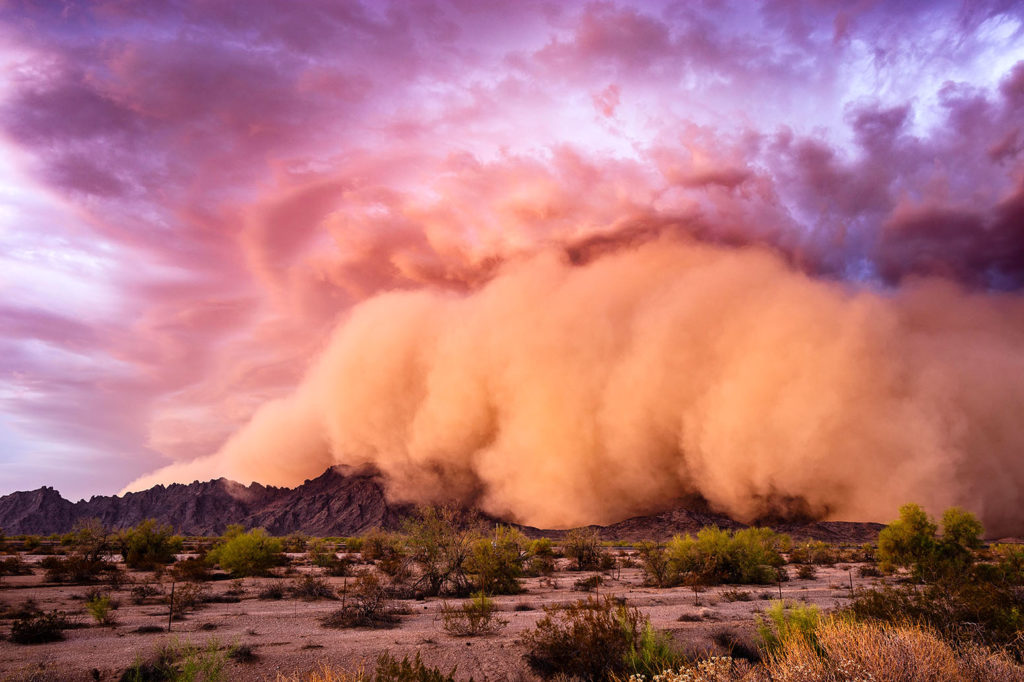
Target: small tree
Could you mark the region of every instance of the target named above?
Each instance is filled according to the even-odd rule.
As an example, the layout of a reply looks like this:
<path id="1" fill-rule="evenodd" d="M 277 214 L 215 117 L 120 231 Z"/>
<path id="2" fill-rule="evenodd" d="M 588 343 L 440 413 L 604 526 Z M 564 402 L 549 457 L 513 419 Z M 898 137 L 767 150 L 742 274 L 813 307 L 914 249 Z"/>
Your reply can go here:
<path id="1" fill-rule="evenodd" d="M 909 503 L 900 508 L 900 518 L 886 526 L 879 534 L 878 547 L 878 558 L 883 568 L 891 569 L 897 566 L 910 568 L 916 578 L 929 580 L 966 569 L 974 562 L 973 551 L 981 547 L 982 525 L 973 514 L 958 507 L 947 508 L 942 518 L 943 532 L 941 538 L 936 536 L 938 527 L 918 504 Z"/>
<path id="2" fill-rule="evenodd" d="M 480 535 L 473 523 L 460 523 L 453 509 L 429 507 L 420 510 L 418 517 L 406 524 L 407 541 L 410 558 L 421 571 L 416 585 L 425 595 L 434 596 L 441 594 L 467 595 L 471 588 L 466 565 L 472 552 L 474 542 Z"/>
<path id="3" fill-rule="evenodd" d="M 495 529 L 493 538 L 482 538 L 474 543 L 472 553 L 467 563 L 467 570 L 473 574 L 479 590 L 487 594 L 518 594 L 522 589 L 518 579 L 523 574 L 523 564 L 527 556 L 528 539 L 519 530 L 506 526 L 500 526 Z"/>
<path id="4" fill-rule="evenodd" d="M 120 533 L 116 539 L 127 568 L 149 570 L 161 565 L 173 563 L 176 559 L 175 554 L 182 550 L 183 542 L 181 537 L 175 535 L 172 526 L 158 523 L 155 519 L 148 519 L 135 526 Z"/>
<path id="5" fill-rule="evenodd" d="M 111 547 L 111 534 L 97 517 L 76 521 L 73 526 L 72 531 L 61 536 L 61 544 L 69 548 L 71 552 L 90 562 L 101 561 Z"/>
<path id="6" fill-rule="evenodd" d="M 565 556 L 575 560 L 576 564 L 576 570 L 590 570 L 595 569 L 599 566 L 600 558 L 600 539 L 597 531 L 591 528 L 579 528 L 568 531 L 563 543 L 563 551 Z"/>
<path id="7" fill-rule="evenodd" d="M 267 574 L 271 567 L 281 562 L 282 543 L 279 539 L 268 535 L 264 529 L 256 528 L 247 533 L 239 532 L 229 527 L 230 537 L 226 535 L 224 540 L 212 549 L 208 556 L 208 560 L 216 563 L 236 577 L 243 577 Z"/>

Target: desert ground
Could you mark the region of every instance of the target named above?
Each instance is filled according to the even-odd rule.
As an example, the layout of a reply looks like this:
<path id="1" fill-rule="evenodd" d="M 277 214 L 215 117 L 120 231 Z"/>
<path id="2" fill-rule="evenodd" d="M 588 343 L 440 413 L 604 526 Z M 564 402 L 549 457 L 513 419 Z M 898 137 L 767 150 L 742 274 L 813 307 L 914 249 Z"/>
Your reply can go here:
<path id="1" fill-rule="evenodd" d="M 276 600 L 259 597 L 267 587 L 321 571 L 307 564 L 303 555 L 290 555 L 292 566 L 271 577 L 203 582 L 206 601 L 167 629 L 168 613 L 165 594 L 171 587 L 166 575 L 161 582 L 150 573 L 130 571 L 130 581 L 111 593 L 118 605 L 115 625 L 97 626 L 83 607 L 88 586 L 49 585 L 38 567 L 31 576 L 8 576 L 0 585 L 0 634 L 10 629 L 11 613 L 31 602 L 44 611 L 56 609 L 70 613 L 83 626 L 65 631 L 66 641 L 29 645 L 0 641 L 0 680 L 116 680 L 132 663 L 153 657 L 159 648 L 171 643 L 227 648 L 245 645 L 256 655 L 250 661 L 229 661 L 225 671 L 228 679 L 267 680 L 308 672 L 323 664 L 349 669 L 372 668 L 379 653 L 386 651 L 398 657 L 419 653 L 426 664 L 446 670 L 457 667 L 456 678 L 482 680 L 531 679 L 518 638 L 544 615 L 543 607 L 595 596 L 574 586 L 582 578 L 601 574 L 598 596 L 612 596 L 641 609 L 655 627 L 668 632 L 677 643 L 692 654 L 725 653 L 722 641 L 755 643 L 755 618 L 775 598 L 817 605 L 823 612 L 845 604 L 852 589 L 878 584 L 883 578 L 858 578 L 858 563 L 818 567 L 814 579 L 797 579 L 795 566 L 787 566 L 791 580 L 770 586 L 714 586 L 695 592 L 689 587 L 664 588 L 644 587 L 642 569 L 630 565 L 633 549 L 616 549 L 619 567 L 606 572 L 568 570 L 569 560 L 561 559 L 553 576 L 523 579 L 523 594 L 494 597 L 506 626 L 494 635 L 455 638 L 443 630 L 440 614 L 443 598 L 411 599 L 398 602 L 405 612 L 396 626 L 386 629 L 328 629 L 319 620 L 340 606 L 340 600 L 305 601 L 289 596 Z M 141 604 L 132 603 L 131 588 L 148 583 L 160 591 Z M 352 586 L 353 577 L 323 577 L 338 594 Z M 24 561 L 37 565 L 42 556 L 24 555 Z"/>

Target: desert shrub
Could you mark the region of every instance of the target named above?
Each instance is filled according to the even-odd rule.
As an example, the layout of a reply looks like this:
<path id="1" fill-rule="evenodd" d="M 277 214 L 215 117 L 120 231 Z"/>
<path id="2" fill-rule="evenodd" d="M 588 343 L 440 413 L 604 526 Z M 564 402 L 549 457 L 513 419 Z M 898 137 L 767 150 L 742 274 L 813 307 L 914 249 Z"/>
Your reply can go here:
<path id="1" fill-rule="evenodd" d="M 164 594 L 162 590 L 153 584 L 144 583 L 132 587 L 129 593 L 132 603 L 138 605 L 144 604 L 156 596 Z"/>
<path id="2" fill-rule="evenodd" d="M 568 531 L 562 543 L 563 554 L 567 557 L 573 559 L 575 563 L 573 567 L 576 570 L 592 570 L 598 568 L 600 561 L 600 539 L 597 531 L 591 528 L 579 528 Z"/>
<path id="3" fill-rule="evenodd" d="M 610 551 L 603 551 L 599 553 L 598 569 L 602 571 L 610 571 L 616 568 L 617 564 L 615 556 Z"/>
<path id="4" fill-rule="evenodd" d="M 497 609 L 494 601 L 482 592 L 478 592 L 470 599 L 457 606 L 450 605 L 446 602 L 442 603 L 440 613 L 442 617 L 444 631 L 453 636 L 476 636 L 496 633 L 508 624 L 507 620 L 502 619 L 496 615 Z"/>
<path id="5" fill-rule="evenodd" d="M 46 613 L 37 612 L 31 613 L 25 613 L 13 621 L 8 639 L 12 642 L 18 644 L 36 644 L 64 640 L 63 630 L 73 627 L 66 614 L 56 611 Z"/>
<path id="6" fill-rule="evenodd" d="M 126 566 L 131 569 L 148 570 L 174 562 L 176 553 L 181 551 L 183 543 L 182 537 L 174 535 L 172 526 L 158 523 L 155 519 L 148 519 L 118 534 L 116 541 Z"/>
<path id="7" fill-rule="evenodd" d="M 827 543 L 822 541 L 806 541 L 797 545 L 790 551 L 789 557 L 790 563 L 803 564 L 833 565 L 840 559 L 840 553 L 838 549 Z"/>
<path id="8" fill-rule="evenodd" d="M 753 597 L 749 591 L 741 590 L 732 589 L 728 590 L 724 590 L 721 595 L 724 600 L 728 602 L 745 602 L 752 601 Z"/>
<path id="9" fill-rule="evenodd" d="M 1020 640 L 1020 633 L 1024 628 L 1024 596 L 1013 586 L 979 580 L 971 575 L 944 578 L 937 582 L 921 586 L 905 585 L 858 591 L 848 607 L 848 612 L 861 621 L 895 624 L 910 622 L 927 626 L 948 640 L 955 642 L 970 642 L 983 645 L 1008 648 L 1016 657 L 1024 659 L 1024 645 Z"/>
<path id="10" fill-rule="evenodd" d="M 941 538 L 936 535 L 938 527 L 919 505 L 910 503 L 900 508 L 900 517 L 884 528 L 879 535 L 877 556 L 883 570 L 899 567 L 909 568 L 917 579 L 933 580 L 943 575 L 949 575 L 965 571 L 974 561 L 973 551 L 981 547 L 982 525 L 971 513 L 957 507 L 947 508 L 942 517 L 943 532 Z"/>
<path id="11" fill-rule="evenodd" d="M 373 628 L 392 627 L 398 623 L 397 610 L 390 597 L 387 588 L 374 573 L 366 572 L 358 576 L 353 587 L 343 592 L 343 607 L 331 613 L 321 621 L 325 627 L 336 628 L 369 627 Z"/>
<path id="12" fill-rule="evenodd" d="M 326 580 L 321 577 L 310 575 L 304 575 L 294 579 L 291 584 L 289 590 L 293 597 L 307 601 L 313 601 L 325 599 L 331 600 L 336 598 L 334 591 L 329 585 Z"/>
<path id="13" fill-rule="evenodd" d="M 203 646 L 187 642 L 183 643 L 177 640 L 158 648 L 148 660 L 137 659 L 120 678 L 122 682 L 217 682 L 226 679 L 226 667 L 233 648 L 222 649 L 216 639 L 211 639 Z"/>
<path id="14" fill-rule="evenodd" d="M 186 614 L 198 608 L 206 600 L 206 588 L 202 583 L 184 582 L 175 585 L 173 591 L 167 594 L 167 599 L 173 618 L 178 619 L 184 618 Z"/>
<path id="15" fill-rule="evenodd" d="M 600 575 L 590 575 L 592 576 L 582 577 L 576 580 L 573 584 L 573 589 L 577 591 L 591 592 L 597 589 L 603 581 Z"/>
<path id="16" fill-rule="evenodd" d="M 641 567 L 643 571 L 645 584 L 660 587 L 667 587 L 678 583 L 679 576 L 669 565 L 668 555 L 664 544 L 650 541 L 644 541 L 638 544 L 637 548 L 641 563 Z"/>
<path id="17" fill-rule="evenodd" d="M 769 652 L 777 651 L 793 640 L 798 639 L 815 645 L 815 630 L 820 618 L 818 607 L 811 605 L 805 605 L 784 601 L 773 601 L 765 613 L 764 617 L 756 616 L 756 628 L 765 650 Z"/>
<path id="18" fill-rule="evenodd" d="M 351 553 L 360 553 L 363 545 L 363 538 L 359 537 L 352 537 L 343 539 L 342 543 L 346 552 Z"/>
<path id="19" fill-rule="evenodd" d="M 177 581 L 187 581 L 198 582 L 210 580 L 212 576 L 209 564 L 205 559 L 197 558 L 189 558 L 177 562 L 171 567 L 170 572 L 173 579 Z"/>
<path id="20" fill-rule="evenodd" d="M 545 616 L 521 637 L 527 650 L 526 661 L 534 671 L 546 678 L 561 675 L 589 680 L 607 680 L 613 676 L 671 667 L 675 657 L 666 640 L 649 628 L 649 623 L 638 610 L 606 598 L 602 600 L 589 599 L 565 606 L 545 607 Z M 649 665 L 648 669 L 640 670 L 639 665 Z M 653 663 L 657 659 L 665 659 L 658 663 Z"/>
<path id="21" fill-rule="evenodd" d="M 116 607 L 108 595 L 96 595 L 86 601 L 85 606 L 87 611 L 99 625 L 111 625 L 115 623 L 115 619 L 113 611 Z"/>
<path id="22" fill-rule="evenodd" d="M 997 544 L 992 547 L 992 553 L 994 561 L 991 569 L 981 569 L 990 570 L 994 580 L 1014 585 L 1024 585 L 1024 546 L 1003 544 Z"/>
<path id="23" fill-rule="evenodd" d="M 307 551 L 307 547 L 310 540 L 306 534 L 296 531 L 281 539 L 283 552 L 294 553 L 303 553 Z"/>
<path id="24" fill-rule="evenodd" d="M 828 619 L 816 625 L 813 638 L 799 637 L 791 638 L 769 654 L 762 670 L 770 680 L 887 680 L 893 682 L 917 682 L 921 680 L 969 680 L 983 682 L 1024 681 L 1024 669 L 1002 655 L 976 646 L 951 646 L 930 630 L 912 625 L 867 624 L 838 619 Z"/>
<path id="25" fill-rule="evenodd" d="M 39 563 L 45 570 L 44 579 L 50 582 L 78 584 L 86 584 L 101 580 L 104 575 L 117 569 L 116 567 L 102 559 L 93 560 L 77 554 L 65 557 L 50 556 L 46 557 Z"/>
<path id="26" fill-rule="evenodd" d="M 406 523 L 405 528 L 410 560 L 418 567 L 419 574 L 415 586 L 423 595 L 434 596 L 443 594 L 459 596 L 468 594 L 472 589 L 467 573 L 467 564 L 473 551 L 473 547 L 480 534 L 473 523 L 460 522 L 454 509 L 429 507 L 419 510 L 417 517 Z"/>
<path id="27" fill-rule="evenodd" d="M 529 541 L 519 530 L 504 526 L 496 527 L 492 538 L 480 538 L 472 545 L 472 552 L 466 563 L 466 569 L 473 577 L 477 589 L 487 594 L 518 594 L 522 590 L 519 579 L 523 573 L 523 564 L 527 555 Z"/>
<path id="28" fill-rule="evenodd" d="M 18 555 L 7 557 L 0 561 L 0 577 L 4 576 L 31 575 L 32 573 L 31 567 Z"/>
<path id="29" fill-rule="evenodd" d="M 255 645 L 247 644 L 240 644 L 230 648 L 228 652 L 228 658 L 237 663 L 254 663 L 258 661 L 260 657 L 255 650 Z"/>
<path id="30" fill-rule="evenodd" d="M 446 673 L 441 672 L 438 668 L 427 667 L 421 660 L 418 651 L 413 660 L 409 660 L 407 656 L 399 660 L 384 652 L 378 657 L 375 673 L 373 678 L 374 682 L 455 682 L 455 668 Z"/>
<path id="31" fill-rule="evenodd" d="M 858 568 L 857 570 L 858 576 L 862 578 L 879 577 L 883 574 L 881 572 L 877 567 L 870 565 L 866 565 Z"/>
<path id="32" fill-rule="evenodd" d="M 531 556 L 539 556 L 555 558 L 555 546 L 551 539 L 546 537 L 542 537 L 531 541 L 528 549 Z"/>
<path id="33" fill-rule="evenodd" d="M 381 560 L 397 555 L 402 557 L 405 553 L 404 541 L 399 535 L 392 533 L 386 533 L 378 529 L 374 529 L 362 540 L 360 551 L 363 559 L 370 562 Z"/>
<path id="34" fill-rule="evenodd" d="M 277 580 L 268 584 L 261 589 L 258 594 L 258 598 L 264 600 L 281 600 L 286 596 L 288 589 L 287 585 L 283 581 Z"/>
<path id="35" fill-rule="evenodd" d="M 111 547 L 110 538 L 110 533 L 97 518 L 77 520 L 70 531 L 60 537 L 60 544 L 68 548 L 69 553 L 83 558 L 88 561 L 97 561 L 102 560 Z"/>
<path id="36" fill-rule="evenodd" d="M 817 574 L 816 567 L 812 564 L 801 564 L 797 570 L 797 578 L 803 580 L 811 580 L 815 578 Z"/>
<path id="37" fill-rule="evenodd" d="M 555 572 L 556 566 L 554 557 L 535 555 L 528 558 L 524 571 L 524 575 L 533 577 L 542 576 L 549 576 Z"/>
<path id="38" fill-rule="evenodd" d="M 282 544 L 280 540 L 269 535 L 260 527 L 245 533 L 232 528 L 230 534 L 226 534 L 222 542 L 214 547 L 208 555 L 208 560 L 218 564 L 235 577 L 244 577 L 267 574 L 272 567 L 280 563 L 281 558 Z"/>
<path id="39" fill-rule="evenodd" d="M 704 527 L 697 535 L 675 536 L 664 549 L 656 545 L 641 545 L 640 551 L 647 575 L 661 581 L 662 586 L 685 584 L 689 585 L 742 584 L 766 584 L 776 582 L 781 579 L 779 571 L 784 562 L 781 552 L 788 548 L 789 537 L 765 528 L 749 528 L 733 532 L 713 527 Z"/>
<path id="40" fill-rule="evenodd" d="M 314 538 L 307 543 L 307 557 L 312 565 L 321 567 L 325 567 L 329 565 L 331 561 L 337 559 L 336 549 L 333 544 L 322 538 Z"/>

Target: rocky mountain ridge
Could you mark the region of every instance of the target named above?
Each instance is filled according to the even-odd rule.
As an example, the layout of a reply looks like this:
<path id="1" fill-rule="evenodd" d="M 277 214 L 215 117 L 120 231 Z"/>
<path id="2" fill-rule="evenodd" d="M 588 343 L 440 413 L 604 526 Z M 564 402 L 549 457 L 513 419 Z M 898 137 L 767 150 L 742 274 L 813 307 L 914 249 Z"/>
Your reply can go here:
<path id="1" fill-rule="evenodd" d="M 254 484 L 247 486 L 225 479 L 187 484 L 157 485 L 150 489 L 121 496 L 96 496 L 72 504 L 50 486 L 0 497 L 0 526 L 7 535 L 66 533 L 79 519 L 96 518 L 111 529 L 128 528 L 149 517 L 173 526 L 177 532 L 188 535 L 220 535 L 229 524 L 264 528 L 276 536 L 298 531 L 315 536 L 354 536 L 375 528 L 396 529 L 415 511 L 412 505 L 389 502 L 382 476 L 374 470 L 336 466 L 292 489 Z M 695 532 L 708 525 L 737 529 L 745 525 L 688 501 L 682 506 L 652 515 L 634 517 L 606 526 L 593 526 L 605 540 L 665 540 L 677 534 Z M 873 542 L 882 526 L 874 523 L 826 522 L 782 522 L 769 524 L 797 538 L 809 538 L 848 543 Z M 529 536 L 560 537 L 565 531 L 519 526 Z"/>

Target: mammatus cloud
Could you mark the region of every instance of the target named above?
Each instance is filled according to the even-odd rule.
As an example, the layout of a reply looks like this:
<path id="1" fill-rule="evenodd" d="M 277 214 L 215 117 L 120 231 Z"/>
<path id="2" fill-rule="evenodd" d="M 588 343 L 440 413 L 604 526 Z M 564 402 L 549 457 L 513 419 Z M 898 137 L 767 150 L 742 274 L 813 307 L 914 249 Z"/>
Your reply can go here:
<path id="1" fill-rule="evenodd" d="M 624 250 L 576 267 L 558 250 L 508 265 L 496 278 L 474 293 L 409 292 L 383 295 L 357 306 L 333 334 L 329 345 L 293 395 L 267 405 L 213 457 L 171 466 L 135 482 L 132 487 L 218 475 L 291 486 L 335 463 L 372 463 L 384 470 L 397 497 L 419 501 L 475 501 L 489 511 L 547 528 L 610 521 L 661 508 L 682 494 L 699 492 L 716 508 L 746 520 L 784 509 L 796 499 L 812 513 L 831 518 L 887 520 L 905 500 L 920 500 L 934 509 L 957 503 L 978 511 L 989 528 L 998 533 L 1021 529 L 1015 501 L 1024 477 L 1019 409 L 1024 402 L 1024 300 L 969 292 L 947 282 L 925 278 L 884 294 L 806 277 L 763 249 L 714 247 L 672 239 Z"/>

